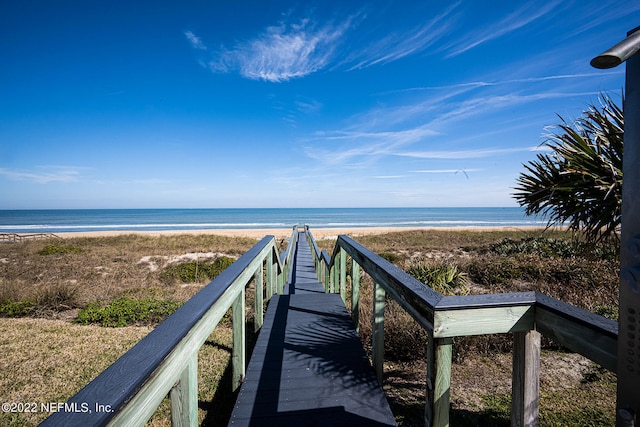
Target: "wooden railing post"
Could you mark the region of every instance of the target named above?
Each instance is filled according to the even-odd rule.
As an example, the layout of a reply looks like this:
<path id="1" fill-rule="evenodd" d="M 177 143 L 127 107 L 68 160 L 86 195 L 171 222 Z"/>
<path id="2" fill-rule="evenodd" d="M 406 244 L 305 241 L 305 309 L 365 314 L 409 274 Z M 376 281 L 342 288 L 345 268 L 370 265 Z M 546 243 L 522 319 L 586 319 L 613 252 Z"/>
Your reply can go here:
<path id="1" fill-rule="evenodd" d="M 346 305 L 346 260 L 347 256 L 346 251 L 342 248 L 340 248 L 340 294 L 343 301 Z"/>
<path id="2" fill-rule="evenodd" d="M 372 362 L 379 384 L 383 385 L 384 341 L 384 318 L 385 292 L 384 288 L 376 282 L 374 282 L 374 292 L 372 324 Z"/>
<path id="3" fill-rule="evenodd" d="M 518 332 L 514 333 L 513 367 L 512 380 L 511 427 L 533 427 L 538 425 L 539 405 L 539 377 L 541 337 L 539 332 L 532 330 L 525 332 Z"/>
<path id="4" fill-rule="evenodd" d="M 339 253 L 338 251 L 334 260 L 333 265 L 331 269 L 331 293 L 335 293 L 339 286 L 338 277 L 339 279 L 339 263 L 340 265 L 339 258 Z"/>
<path id="5" fill-rule="evenodd" d="M 245 291 L 244 287 L 234 301 L 232 307 L 232 390 L 235 391 L 240 387 L 245 375 L 246 360 L 245 319 Z"/>
<path id="6" fill-rule="evenodd" d="M 334 260 L 334 264 L 330 267 L 329 282 L 329 290 L 330 294 L 335 292 L 336 277 L 336 271 L 338 267 L 336 262 L 335 261 L 337 260 Z"/>
<path id="7" fill-rule="evenodd" d="M 274 294 L 277 293 L 277 285 L 279 277 L 284 275 L 284 271 L 280 271 L 278 263 L 279 259 L 279 255 L 276 247 L 274 245 L 274 249 L 271 256 L 271 274 L 269 275 L 271 284 L 270 289 L 271 287 L 271 294 L 269 298 Z"/>
<path id="8" fill-rule="evenodd" d="M 360 300 L 359 296 L 360 274 L 360 265 L 352 258 L 351 282 L 352 286 L 351 303 L 351 314 L 355 329 L 359 334 L 359 304 Z"/>
<path id="9" fill-rule="evenodd" d="M 444 427 L 449 426 L 450 388 L 451 367 L 452 355 L 452 338 L 438 338 L 434 339 L 432 334 L 428 337 L 427 352 L 427 382 L 425 416 L 425 427 Z"/>
<path id="10" fill-rule="evenodd" d="M 254 331 L 258 331 L 261 327 L 263 323 L 264 309 L 263 296 L 264 292 L 263 287 L 263 280 L 264 268 L 262 262 L 257 269 L 254 275 Z"/>
<path id="11" fill-rule="evenodd" d="M 329 267 L 324 260 L 322 262 L 324 275 L 325 279 L 324 283 L 325 287 L 325 292 L 328 293 L 330 292 L 330 269 Z"/>
<path id="12" fill-rule="evenodd" d="M 277 270 L 277 266 L 274 263 L 275 253 L 275 249 L 271 251 L 266 260 L 266 300 L 269 301 L 271 297 L 274 293 L 274 281 L 275 283 L 274 266 Z"/>
<path id="13" fill-rule="evenodd" d="M 278 274 L 277 285 L 277 293 L 279 294 L 283 294 L 284 292 L 284 285 L 286 281 L 287 279 L 288 281 L 288 274 L 283 273 L 279 275 Z"/>
<path id="14" fill-rule="evenodd" d="M 197 353 L 190 358 L 177 383 L 173 387 L 170 392 L 171 414 L 171 422 L 172 426 L 191 427 L 199 426 L 198 419 L 198 362 Z"/>

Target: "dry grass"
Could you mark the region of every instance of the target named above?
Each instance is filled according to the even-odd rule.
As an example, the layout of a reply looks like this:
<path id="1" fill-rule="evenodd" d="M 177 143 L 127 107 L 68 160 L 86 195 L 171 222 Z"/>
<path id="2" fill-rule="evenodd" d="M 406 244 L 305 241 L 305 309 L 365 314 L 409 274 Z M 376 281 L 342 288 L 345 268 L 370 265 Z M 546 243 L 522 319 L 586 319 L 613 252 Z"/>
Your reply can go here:
<path id="1" fill-rule="evenodd" d="M 3 349 L 3 357 L 0 363 L 0 385 L 3 401 L 19 403 L 36 402 L 39 409 L 41 403 L 64 402 L 90 381 L 152 330 L 148 327 L 106 328 L 95 326 L 77 326 L 63 321 L 43 319 L 0 319 L 0 345 Z M 201 422 L 211 415 L 208 410 L 220 406 L 220 402 L 233 397 L 230 391 L 230 383 L 223 381 L 230 356 L 231 334 L 230 328 L 218 327 L 199 352 L 199 401 L 203 402 L 199 414 Z M 39 410 L 34 413 L 0 413 L 0 426 L 23 426 L 36 425 L 49 415 Z M 170 416 L 168 404 L 163 404 L 149 423 L 154 426 L 170 425 Z M 217 391 L 220 382 L 223 386 Z"/>
<path id="2" fill-rule="evenodd" d="M 80 308 L 91 302 L 108 302 L 122 296 L 187 300 L 206 284 L 206 280 L 196 283 L 169 283 L 161 280 L 161 273 L 168 265 L 195 259 L 205 261 L 221 255 L 237 257 L 255 244 L 257 240 L 208 235 L 185 235 L 153 237 L 138 234 L 108 237 L 65 239 L 64 245 L 80 248 L 46 255 L 39 254 L 52 240 L 0 245 L 0 302 L 30 300 L 38 307 L 29 314 L 41 319 L 0 319 L 1 345 L 3 357 L 0 367 L 1 388 L 6 401 L 64 401 L 83 386 L 148 332 L 149 328 L 130 327 L 118 329 L 76 325 L 51 319 L 72 319 Z M 471 293 L 487 293 L 537 290 L 592 311 L 617 305 L 617 266 L 614 262 L 583 259 L 542 259 L 534 254 L 504 257 L 479 250 L 505 237 L 517 239 L 541 234 L 533 231 L 487 232 L 425 230 L 362 236 L 354 238 L 373 251 L 382 254 L 404 269 L 421 260 L 445 260 L 454 264 L 470 278 Z M 452 380 L 452 419 L 455 425 L 502 425 L 500 411 L 508 410 L 508 393 L 510 389 L 511 341 L 509 336 L 456 340 Z M 594 421 L 589 425 L 607 425 L 598 418 L 603 413 L 613 413 L 615 394 L 615 376 L 599 371 L 589 362 L 573 354 L 545 350 L 541 397 L 542 425 L 578 425 L 565 422 L 576 414 L 588 414 Z M 394 303 L 388 303 L 385 316 L 386 391 L 401 426 L 421 425 L 424 407 L 424 358 L 426 335 L 415 322 Z M 200 352 L 200 421 L 205 425 L 226 424 L 234 397 L 223 384 L 228 383 L 229 330 L 220 326 Z M 366 347 L 370 347 L 371 280 L 365 275 L 361 285 L 361 335 Z M 34 425 L 45 415 L 1 414 L 0 425 Z M 151 425 L 168 425 L 168 405 L 165 401 L 151 421 Z M 322 240 L 318 245 L 331 253 L 336 240 Z M 563 233 L 551 233 L 546 236 L 559 238 L 568 237 Z M 287 242 L 279 242 L 282 250 Z"/>
<path id="3" fill-rule="evenodd" d="M 35 402 L 39 407 L 41 403 L 65 401 L 124 353 L 152 329 L 145 327 L 133 327 L 116 329 L 93 326 L 76 326 L 63 321 L 25 318 L 21 319 L 0 319 L 0 345 L 3 354 L 0 363 L 0 386 L 3 402 L 25 403 Z M 7 426 L 36 425 L 48 415 L 39 411 L 35 413 L 0 413 L 0 425 Z"/>
<path id="4" fill-rule="evenodd" d="M 160 278 L 163 269 L 169 265 L 186 260 L 198 260 L 205 262 L 216 256 L 225 256 L 236 258 L 255 244 L 256 239 L 210 235 L 173 235 L 156 237 L 140 235 L 123 235 L 103 237 L 65 239 L 64 245 L 77 248 L 81 250 L 61 253 L 42 254 L 42 249 L 53 243 L 49 240 L 33 241 L 17 244 L 1 244 L 0 250 L 0 301 L 32 301 L 37 307 L 33 314 L 40 317 L 56 317 L 60 312 L 84 307 L 91 302 L 109 302 L 121 296 L 144 296 L 150 288 L 167 298 L 186 301 L 209 281 L 205 278 L 196 283 L 166 285 Z"/>
<path id="5" fill-rule="evenodd" d="M 502 256 L 485 252 L 484 248 L 507 237 L 516 240 L 539 235 L 530 231 L 502 232 L 434 231 L 403 232 L 353 237 L 360 243 L 391 261 L 404 270 L 424 260 L 442 260 L 455 265 L 469 277 L 471 294 L 531 291 L 538 291 L 593 312 L 606 308 L 616 309 L 618 301 L 618 263 L 614 261 L 587 257 L 549 258 L 536 254 Z M 452 425 L 475 426 L 508 425 L 511 382 L 511 335 L 457 338 L 454 342 L 454 363 L 452 367 Z M 604 371 L 583 357 L 562 351 L 549 340 L 545 338 L 541 371 L 541 425 L 581 425 L 603 426 L 612 424 L 615 411 L 615 375 Z M 399 424 L 405 426 L 422 425 L 425 397 L 425 363 L 427 335 L 411 317 L 391 300 L 385 306 L 385 389 Z M 370 352 L 371 332 L 372 280 L 365 274 L 361 281 L 360 334 L 365 348 Z M 331 253 L 336 240 L 319 241 L 319 246 Z M 544 236 L 557 239 L 571 239 L 565 232 L 550 232 Z"/>
<path id="6" fill-rule="evenodd" d="M 0 318 L 0 345 L 3 357 L 0 363 L 0 388 L 4 402 L 27 403 L 64 402 L 123 354 L 150 331 L 151 327 L 106 328 L 97 326 L 82 326 L 69 323 L 76 316 L 78 309 L 92 302 L 110 302 L 119 297 L 173 299 L 185 301 L 207 284 L 206 278 L 196 283 L 170 283 L 160 279 L 165 267 L 196 259 L 205 262 L 220 256 L 237 257 L 256 244 L 256 239 L 205 235 L 176 235 L 156 237 L 136 235 L 106 237 L 65 239 L 64 246 L 81 249 L 60 251 L 42 250 L 48 246 L 61 245 L 58 240 L 33 241 L 17 244 L 0 244 L 0 301 L 31 301 L 35 306 L 28 318 Z M 221 324 L 199 351 L 199 418 L 206 425 L 225 425 L 236 396 L 231 392 L 229 368 L 231 332 L 227 326 Z M 0 413 L 0 426 L 37 425 L 47 414 L 39 412 L 31 414 Z M 170 425 L 169 402 L 164 402 L 149 423 L 153 426 Z M 248 319 L 253 319 L 251 284 L 247 293 Z"/>

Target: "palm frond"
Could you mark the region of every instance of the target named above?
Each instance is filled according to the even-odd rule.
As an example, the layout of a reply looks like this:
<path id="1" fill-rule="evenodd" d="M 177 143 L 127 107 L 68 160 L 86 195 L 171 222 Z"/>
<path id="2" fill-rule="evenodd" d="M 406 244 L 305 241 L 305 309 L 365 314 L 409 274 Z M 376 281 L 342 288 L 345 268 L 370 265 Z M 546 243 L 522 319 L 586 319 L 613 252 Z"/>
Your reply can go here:
<path id="1" fill-rule="evenodd" d="M 525 171 L 520 174 L 513 196 L 529 215 L 539 215 L 547 219 L 548 225 L 566 224 L 570 230 L 582 230 L 588 238 L 595 241 L 614 234 L 620 224 L 621 209 L 622 167 L 624 124 L 623 111 L 607 95 L 601 95 L 600 108 L 592 104 L 579 119 L 569 122 L 560 117 L 561 121 L 547 137 L 545 144 L 552 152 L 547 154 L 538 154 L 536 160 L 524 165 Z"/>

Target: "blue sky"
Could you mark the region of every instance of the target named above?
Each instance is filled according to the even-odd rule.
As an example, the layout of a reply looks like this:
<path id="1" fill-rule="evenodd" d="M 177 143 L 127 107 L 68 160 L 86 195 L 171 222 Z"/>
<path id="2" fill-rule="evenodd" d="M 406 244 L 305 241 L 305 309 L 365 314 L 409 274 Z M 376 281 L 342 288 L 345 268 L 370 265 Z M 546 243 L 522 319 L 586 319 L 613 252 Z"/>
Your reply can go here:
<path id="1" fill-rule="evenodd" d="M 619 101 L 624 85 L 624 66 L 605 71 L 591 68 L 588 61 L 626 36 L 626 32 L 640 24 L 640 2 L 599 0 L 529 1 L 301 1 L 22 1 L 0 0 L 0 209 L 65 208 L 236 207 L 516 206 L 511 194 L 523 164 L 534 159 L 549 126 L 560 123 L 556 114 L 575 119 L 603 90 Z"/>

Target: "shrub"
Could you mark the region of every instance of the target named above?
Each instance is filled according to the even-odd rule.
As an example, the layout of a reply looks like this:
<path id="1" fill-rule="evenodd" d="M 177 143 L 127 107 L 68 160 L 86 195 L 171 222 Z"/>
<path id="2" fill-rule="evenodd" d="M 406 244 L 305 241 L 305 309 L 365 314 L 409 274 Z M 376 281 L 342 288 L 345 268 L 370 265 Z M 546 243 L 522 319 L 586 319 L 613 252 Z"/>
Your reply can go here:
<path id="1" fill-rule="evenodd" d="M 10 301 L 6 301 L 0 304 L 0 316 L 5 317 L 22 317 L 27 315 L 33 311 L 35 304 L 29 301 L 20 301 L 16 302 Z"/>
<path id="2" fill-rule="evenodd" d="M 426 263 L 422 261 L 412 265 L 407 269 L 407 273 L 414 277 L 441 294 L 448 295 L 465 295 L 469 293 L 468 286 L 468 278 L 466 274 L 458 269 L 456 265 L 445 262 Z"/>
<path id="3" fill-rule="evenodd" d="M 478 284 L 490 287 L 497 285 L 504 285 L 509 284 L 514 280 L 523 280 L 531 277 L 525 274 L 525 268 L 522 261 L 516 260 L 515 257 L 491 256 L 483 256 L 468 262 L 465 267 L 471 280 Z M 534 266 L 530 266 L 529 271 Z"/>
<path id="4" fill-rule="evenodd" d="M 152 298 L 148 298 L 140 300 L 125 298 L 120 298 L 105 306 L 96 303 L 92 303 L 78 313 L 76 323 L 87 325 L 88 324 L 99 324 L 103 326 L 114 327 L 121 327 L 130 325 L 147 324 L 155 324 L 159 323 L 178 309 L 183 303 L 176 300 L 157 300 Z"/>
<path id="5" fill-rule="evenodd" d="M 536 254 L 543 257 L 555 257 L 566 258 L 578 256 L 579 246 L 576 242 L 565 240 L 540 237 L 528 237 L 518 241 L 510 238 L 505 238 L 488 246 L 487 251 L 499 255 L 507 256 L 517 254 Z"/>
<path id="6" fill-rule="evenodd" d="M 489 253 L 503 256 L 507 256 L 525 254 L 534 254 L 544 258 L 568 258 L 587 257 L 595 259 L 610 260 L 615 260 L 618 256 L 618 246 L 614 240 L 602 240 L 597 245 L 591 244 L 577 240 L 558 239 L 539 236 L 537 237 L 528 237 L 517 240 L 510 238 L 504 238 L 497 242 L 490 244 L 479 251 L 482 253 Z"/>
<path id="7" fill-rule="evenodd" d="M 65 283 L 60 283 L 60 284 L 43 287 L 36 294 L 36 304 L 39 309 L 48 309 L 57 311 L 77 307 L 77 300 L 78 288 L 73 285 Z"/>
<path id="8" fill-rule="evenodd" d="M 619 308 L 620 307 L 612 305 L 607 304 L 603 305 L 600 305 L 596 306 L 595 312 L 600 315 L 612 320 L 616 320 L 617 322 L 619 315 Z"/>
<path id="9" fill-rule="evenodd" d="M 217 276 L 235 261 L 231 258 L 222 256 L 217 258 L 211 263 L 202 263 L 195 261 L 177 264 L 169 266 L 161 273 L 160 277 L 161 281 L 168 284 L 179 283 L 188 283 L 197 282 L 203 280 L 211 280 Z"/>
<path id="10" fill-rule="evenodd" d="M 400 261 L 401 257 L 398 255 L 394 253 L 390 252 L 383 252 L 378 254 L 380 256 L 386 260 L 392 263 L 396 263 L 396 262 Z"/>
<path id="11" fill-rule="evenodd" d="M 41 255 L 68 254 L 71 253 L 79 253 L 83 251 L 80 247 L 68 245 L 48 245 L 38 252 Z"/>

